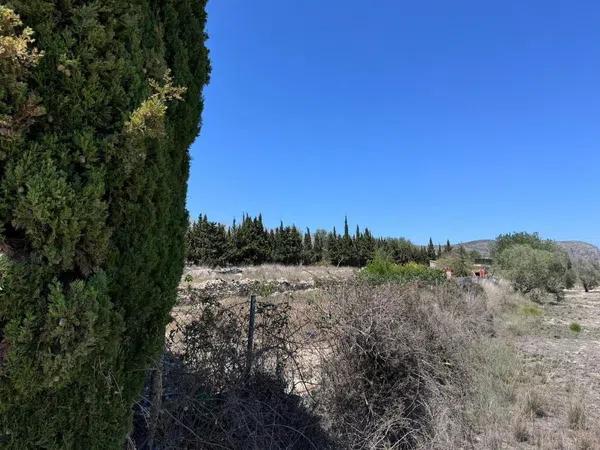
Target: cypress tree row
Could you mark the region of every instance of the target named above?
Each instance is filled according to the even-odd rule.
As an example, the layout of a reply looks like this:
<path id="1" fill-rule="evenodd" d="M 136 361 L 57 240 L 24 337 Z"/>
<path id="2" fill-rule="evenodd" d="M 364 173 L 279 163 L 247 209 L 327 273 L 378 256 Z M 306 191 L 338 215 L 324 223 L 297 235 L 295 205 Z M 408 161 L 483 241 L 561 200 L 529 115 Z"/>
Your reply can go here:
<path id="1" fill-rule="evenodd" d="M 164 330 L 182 272 L 187 218 L 185 200 L 189 161 L 187 149 L 199 131 L 202 87 L 208 82 L 210 67 L 205 42 L 205 0 L 100 0 L 93 2 L 37 0 L 11 0 L 0 8 L 0 377 L 0 446 L 18 449 L 44 448 L 121 449 L 130 428 L 132 405 L 140 393 L 145 371 L 162 347 Z"/>
<path id="2" fill-rule="evenodd" d="M 275 229 L 268 229 L 264 226 L 261 214 L 256 219 L 244 214 L 242 224 L 238 226 L 234 220 L 233 225 L 227 229 L 223 224 L 209 221 L 205 215 L 200 215 L 198 220 L 189 224 L 187 235 L 187 259 L 189 263 L 214 267 L 234 264 L 245 265 L 256 265 L 264 263 L 278 263 L 287 265 L 328 263 L 337 266 L 348 266 L 363 267 L 371 261 L 377 250 L 381 250 L 400 264 L 415 262 L 426 265 L 438 256 L 431 238 L 427 247 L 417 246 L 404 238 L 381 238 L 375 239 L 367 227 L 362 232 L 357 225 L 354 235 L 350 234 L 347 218 L 344 220 L 344 234 L 338 234 L 334 226 L 331 232 L 324 230 L 317 230 L 312 236 L 309 229 L 303 234 L 294 226 L 284 226 L 283 222 Z"/>

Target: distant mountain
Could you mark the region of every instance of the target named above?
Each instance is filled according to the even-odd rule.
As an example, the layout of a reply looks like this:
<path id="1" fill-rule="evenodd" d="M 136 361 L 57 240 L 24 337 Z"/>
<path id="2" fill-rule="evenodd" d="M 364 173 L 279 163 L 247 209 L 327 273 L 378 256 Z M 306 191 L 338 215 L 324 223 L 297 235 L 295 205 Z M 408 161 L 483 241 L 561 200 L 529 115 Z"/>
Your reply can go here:
<path id="1" fill-rule="evenodd" d="M 569 255 L 572 260 L 593 260 L 600 261 L 600 249 L 592 244 L 580 241 L 557 241 L 558 245 L 564 249 Z M 459 244 L 469 251 L 475 250 L 480 253 L 483 257 L 489 257 L 492 244 L 494 243 L 494 240 L 486 239 L 488 240 L 478 240 L 466 242 Z"/>

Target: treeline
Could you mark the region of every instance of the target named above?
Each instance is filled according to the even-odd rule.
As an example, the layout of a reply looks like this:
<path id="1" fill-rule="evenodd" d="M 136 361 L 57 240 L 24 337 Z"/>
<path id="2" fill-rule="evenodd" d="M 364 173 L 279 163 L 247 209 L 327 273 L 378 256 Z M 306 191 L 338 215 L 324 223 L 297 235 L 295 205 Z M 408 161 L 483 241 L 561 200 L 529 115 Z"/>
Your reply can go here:
<path id="1" fill-rule="evenodd" d="M 362 231 L 358 225 L 352 234 L 345 218 L 343 232 L 339 234 L 335 227 L 331 231 L 319 230 L 313 233 L 307 228 L 303 233 L 295 225 L 287 226 L 281 225 L 274 229 L 269 229 L 263 225 L 262 214 L 255 217 L 244 215 L 240 224 L 234 223 L 229 227 L 223 224 L 209 220 L 206 215 L 200 215 L 197 221 L 190 223 L 187 234 L 187 261 L 192 264 L 212 266 L 245 265 L 256 265 L 264 263 L 278 263 L 287 265 L 330 264 L 338 266 L 364 266 L 371 260 L 377 251 L 381 251 L 390 256 L 396 262 L 402 264 L 413 262 L 425 264 L 452 249 L 448 241 L 445 246 L 435 247 L 431 239 L 428 246 L 418 246 L 403 238 L 375 238 L 367 227 Z"/>

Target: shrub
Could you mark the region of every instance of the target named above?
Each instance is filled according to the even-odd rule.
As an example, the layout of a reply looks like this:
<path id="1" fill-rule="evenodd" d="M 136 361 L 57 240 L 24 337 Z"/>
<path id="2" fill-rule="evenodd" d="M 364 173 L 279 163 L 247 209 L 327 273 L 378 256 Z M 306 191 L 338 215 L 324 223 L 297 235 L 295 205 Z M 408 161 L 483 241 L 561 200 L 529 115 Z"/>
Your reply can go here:
<path id="1" fill-rule="evenodd" d="M 440 270 L 427 267 L 413 262 L 401 265 L 396 263 L 390 258 L 379 252 L 368 265 L 360 271 L 360 277 L 367 281 L 375 283 L 392 282 L 403 283 L 412 282 L 435 283 L 443 282 L 446 278 L 444 273 Z"/>
<path id="2" fill-rule="evenodd" d="M 569 329 L 574 332 L 577 333 L 581 332 L 582 330 L 582 328 L 580 324 L 576 322 L 572 322 L 569 326 Z"/>
<path id="3" fill-rule="evenodd" d="M 298 346 L 289 326 L 289 305 L 285 302 L 272 303 L 260 298 L 257 305 L 253 370 L 249 373 L 245 371 L 248 315 L 246 303 L 226 303 L 213 299 L 199 297 L 192 290 L 193 317 L 179 317 L 174 324 L 167 346 L 161 409 L 155 429 L 152 449 L 219 449 L 257 449 L 280 448 L 304 450 L 333 448 L 332 442 L 322 428 L 320 418 L 294 392 L 294 379 L 290 377 L 290 367 L 297 356 Z M 147 448 L 149 434 L 147 416 L 150 403 L 146 398 L 138 405 L 135 439 L 137 448 Z"/>
<path id="4" fill-rule="evenodd" d="M 327 311 L 320 328 L 325 337 L 321 363 L 322 370 L 321 385 L 315 395 L 326 424 L 341 448 L 412 448 L 419 442 L 435 439 L 438 432 L 443 434 L 449 431 L 444 427 L 460 429 L 462 421 L 461 402 L 465 397 L 469 366 L 465 361 L 467 350 L 482 329 L 481 316 L 485 315 L 485 309 L 481 301 L 469 301 L 462 291 L 449 283 L 425 290 L 408 285 L 400 287 L 394 282 L 375 287 L 368 283 L 339 286 L 328 291 L 321 307 Z M 448 418 L 440 430 L 435 426 L 442 417 Z"/>
<path id="5" fill-rule="evenodd" d="M 182 0 L 177 2 L 123 1 L 98 2 L 27 0 L 9 0 L 0 7 L 0 248 L 6 259 L 1 272 L 0 311 L 0 435 L 4 448 L 121 448 L 130 429 L 131 409 L 142 388 L 145 370 L 163 346 L 165 325 L 182 275 L 186 221 L 185 198 L 189 160 L 187 149 L 197 135 L 202 105 L 201 89 L 208 80 L 209 64 L 204 43 L 205 1 Z"/>
<path id="6" fill-rule="evenodd" d="M 523 305 L 520 310 L 523 315 L 528 316 L 535 317 L 540 316 L 544 313 L 543 312 L 540 308 L 534 305 Z"/>

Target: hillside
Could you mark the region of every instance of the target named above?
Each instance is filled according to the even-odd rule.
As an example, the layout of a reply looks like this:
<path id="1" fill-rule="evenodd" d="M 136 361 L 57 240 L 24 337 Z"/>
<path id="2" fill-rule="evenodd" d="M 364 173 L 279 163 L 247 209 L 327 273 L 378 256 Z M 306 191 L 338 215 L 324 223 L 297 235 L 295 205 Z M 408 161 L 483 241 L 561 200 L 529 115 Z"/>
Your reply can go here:
<path id="1" fill-rule="evenodd" d="M 580 241 L 559 241 L 558 243 L 569 255 L 574 260 L 581 259 L 592 260 L 596 260 L 600 261 L 600 249 L 592 244 Z M 477 240 L 461 243 L 462 246 L 469 251 L 474 250 L 478 251 L 482 256 L 487 257 L 490 255 L 490 250 L 494 240 L 489 239 L 485 240 Z"/>

